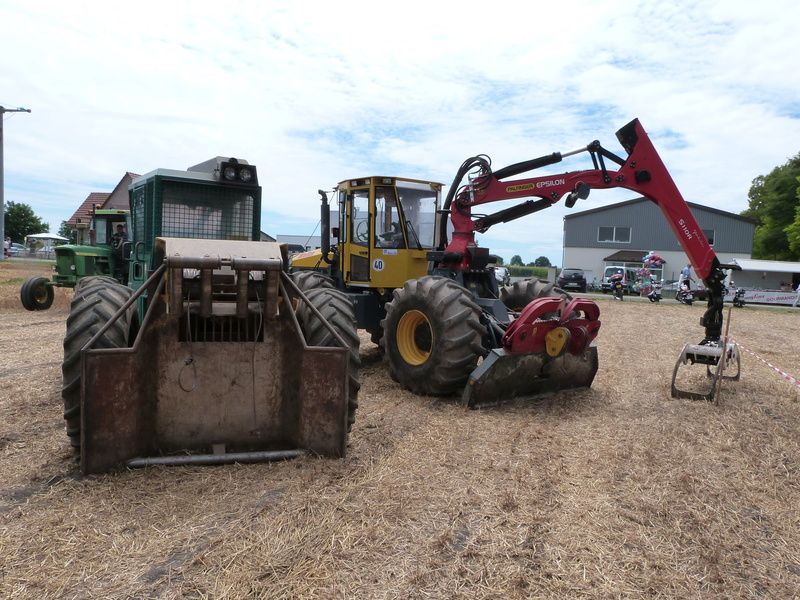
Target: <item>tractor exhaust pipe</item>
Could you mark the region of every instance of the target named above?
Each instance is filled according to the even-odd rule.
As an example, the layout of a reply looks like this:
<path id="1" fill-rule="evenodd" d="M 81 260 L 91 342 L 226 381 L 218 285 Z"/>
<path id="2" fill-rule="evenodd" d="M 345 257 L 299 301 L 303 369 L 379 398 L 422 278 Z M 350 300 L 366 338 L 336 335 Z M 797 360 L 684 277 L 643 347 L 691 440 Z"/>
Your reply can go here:
<path id="1" fill-rule="evenodd" d="M 321 242 L 321 250 L 322 258 L 327 264 L 331 264 L 331 260 L 328 258 L 330 251 L 330 209 L 326 192 L 322 190 L 317 190 L 321 197 L 321 216 L 320 220 L 321 224 L 320 238 Z"/>

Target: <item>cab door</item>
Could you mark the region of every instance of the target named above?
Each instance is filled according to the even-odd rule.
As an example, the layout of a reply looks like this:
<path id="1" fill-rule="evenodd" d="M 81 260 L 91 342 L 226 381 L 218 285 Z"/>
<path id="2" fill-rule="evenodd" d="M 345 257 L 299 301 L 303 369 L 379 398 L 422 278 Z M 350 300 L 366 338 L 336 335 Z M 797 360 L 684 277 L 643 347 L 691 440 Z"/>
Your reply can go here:
<path id="1" fill-rule="evenodd" d="M 349 281 L 349 285 L 360 287 L 370 287 L 370 254 L 372 230 L 370 211 L 369 188 L 351 190 L 349 201 L 345 203 L 348 211 L 346 215 L 347 229 L 345 233 L 346 239 L 345 263 L 342 268 L 346 272 L 345 279 Z"/>

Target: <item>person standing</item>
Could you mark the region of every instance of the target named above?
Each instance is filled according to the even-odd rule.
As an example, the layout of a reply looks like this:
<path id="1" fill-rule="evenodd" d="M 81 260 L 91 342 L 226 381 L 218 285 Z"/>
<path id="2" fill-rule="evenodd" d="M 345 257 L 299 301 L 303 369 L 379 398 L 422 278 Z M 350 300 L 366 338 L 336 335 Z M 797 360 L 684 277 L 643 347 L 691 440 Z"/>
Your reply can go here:
<path id="1" fill-rule="evenodd" d="M 691 276 L 691 263 L 688 263 L 686 267 L 682 271 L 681 281 L 682 285 L 685 285 L 687 289 L 691 289 L 690 281 L 695 281 Z"/>
<path id="2" fill-rule="evenodd" d="M 798 283 L 798 285 L 796 289 L 796 297 L 792 305 L 792 307 L 796 307 L 800 301 L 800 283 Z"/>
<path id="3" fill-rule="evenodd" d="M 11 258 L 11 241 L 10 237 L 7 236 L 4 241 L 4 256 L 7 260 Z"/>

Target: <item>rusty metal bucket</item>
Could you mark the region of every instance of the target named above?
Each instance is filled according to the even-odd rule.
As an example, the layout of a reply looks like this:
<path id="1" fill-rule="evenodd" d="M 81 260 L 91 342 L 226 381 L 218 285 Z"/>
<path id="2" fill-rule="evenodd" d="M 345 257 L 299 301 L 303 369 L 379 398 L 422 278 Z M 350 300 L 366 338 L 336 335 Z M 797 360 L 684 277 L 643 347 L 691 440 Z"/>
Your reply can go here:
<path id="1" fill-rule="evenodd" d="M 179 301 L 162 290 L 176 289 L 178 283 L 152 280 L 146 287 L 158 287 L 132 348 L 86 348 L 82 353 L 81 410 L 81 472 L 100 473 L 122 464 L 133 466 L 160 464 L 243 462 L 286 458 L 307 452 L 332 457 L 343 457 L 347 442 L 348 352 L 345 348 L 307 346 L 283 284 L 278 294 L 279 279 L 285 276 L 278 265 L 277 277 L 262 277 L 270 285 L 266 295 L 275 298 L 275 312 L 261 320 L 257 337 L 251 341 L 203 341 L 187 335 L 189 310 L 175 315 Z M 242 298 L 221 310 L 212 302 L 212 321 L 219 312 L 234 313 Z M 158 272 L 176 272 L 183 267 L 179 261 Z M 221 319 L 234 318 L 229 313 Z"/>

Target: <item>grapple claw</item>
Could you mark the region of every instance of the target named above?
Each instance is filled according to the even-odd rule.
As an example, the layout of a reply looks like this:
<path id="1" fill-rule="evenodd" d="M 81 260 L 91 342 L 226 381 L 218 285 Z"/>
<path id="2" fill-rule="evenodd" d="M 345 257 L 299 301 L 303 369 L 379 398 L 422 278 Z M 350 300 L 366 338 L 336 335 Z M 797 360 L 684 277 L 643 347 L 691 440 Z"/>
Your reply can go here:
<path id="1" fill-rule="evenodd" d="M 671 389 L 671 397 L 698 400 L 713 401 L 720 377 L 724 380 L 738 381 L 740 377 L 741 361 L 738 347 L 730 342 L 723 347 L 724 342 L 721 341 L 717 344 L 708 345 L 698 344 L 685 344 L 674 367 Z M 706 366 L 706 377 L 711 380 L 710 388 L 705 392 L 701 392 L 679 389 L 677 383 L 680 366 L 699 364 Z"/>

